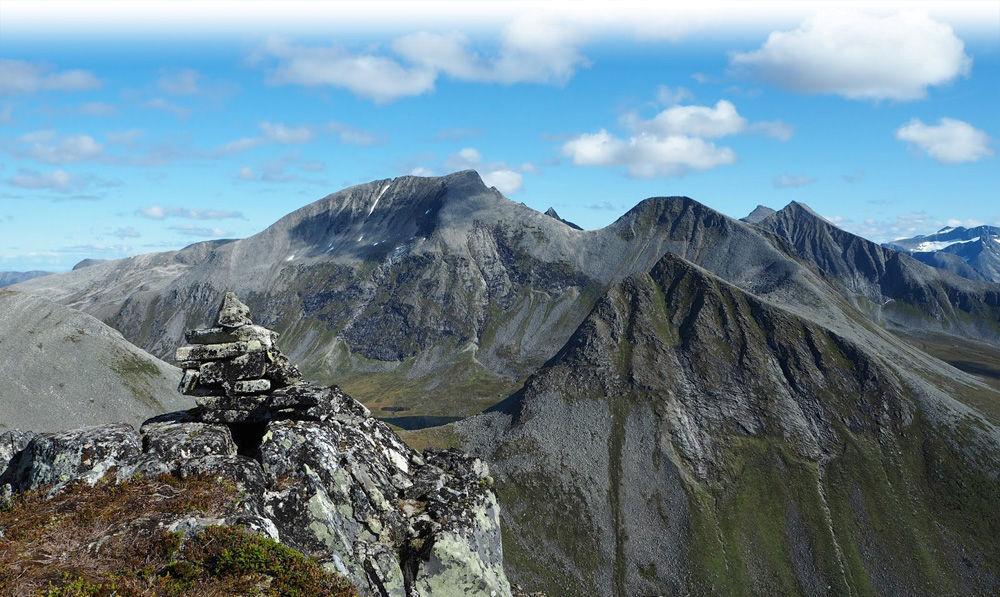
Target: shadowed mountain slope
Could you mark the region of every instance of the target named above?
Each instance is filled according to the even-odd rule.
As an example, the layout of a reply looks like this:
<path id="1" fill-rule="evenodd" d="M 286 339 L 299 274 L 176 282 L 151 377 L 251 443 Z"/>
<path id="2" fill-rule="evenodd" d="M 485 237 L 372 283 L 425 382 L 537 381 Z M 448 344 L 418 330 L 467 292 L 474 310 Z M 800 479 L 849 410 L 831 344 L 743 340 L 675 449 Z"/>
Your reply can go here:
<path id="1" fill-rule="evenodd" d="M 999 519 L 992 505 L 1000 498 L 1000 433 L 995 423 L 955 400 L 942 387 L 856 343 L 742 291 L 683 259 L 667 254 L 650 271 L 614 284 L 560 351 L 514 395 L 490 413 L 458 423 L 458 429 L 492 464 L 503 509 L 505 555 L 513 579 L 529 588 L 562 595 L 805 594 L 988 594 L 1000 589 Z"/>
<path id="2" fill-rule="evenodd" d="M 887 248 L 837 228 L 800 203 L 793 202 L 781 210 L 759 222 L 758 226 L 772 232 L 790 243 L 796 255 L 819 268 L 844 294 L 851 302 L 875 321 L 890 329 L 912 331 L 942 332 L 969 337 L 1000 345 L 1000 286 L 967 280 L 919 262 L 908 255 Z"/>
<path id="3" fill-rule="evenodd" d="M 51 431 L 81 426 L 125 422 L 136 425 L 147 418 L 172 410 L 194 406 L 192 400 L 178 394 L 179 371 L 127 342 L 119 333 L 91 316 L 41 298 L 17 292 L 0 291 L 0 376 L 3 380 L 3 388 L 0 392 L 0 430 L 15 428 L 37 431 Z"/>

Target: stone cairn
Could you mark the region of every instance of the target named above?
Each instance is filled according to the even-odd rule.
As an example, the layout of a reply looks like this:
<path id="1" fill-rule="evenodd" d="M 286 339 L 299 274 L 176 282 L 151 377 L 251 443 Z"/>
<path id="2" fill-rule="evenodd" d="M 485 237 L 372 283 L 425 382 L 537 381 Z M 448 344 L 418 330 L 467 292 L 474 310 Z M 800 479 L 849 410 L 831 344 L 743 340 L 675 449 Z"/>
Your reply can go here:
<path id="1" fill-rule="evenodd" d="M 189 330 L 184 336 L 189 345 L 178 348 L 174 357 L 184 373 L 178 390 L 183 394 L 195 396 L 197 405 L 206 410 L 248 410 L 261 401 L 263 395 L 297 383 L 301 377 L 299 372 L 280 351 L 276 345 L 277 333 L 267 328 L 253 324 L 249 309 L 233 292 L 227 292 L 220 307 L 215 326 L 209 328 Z"/>

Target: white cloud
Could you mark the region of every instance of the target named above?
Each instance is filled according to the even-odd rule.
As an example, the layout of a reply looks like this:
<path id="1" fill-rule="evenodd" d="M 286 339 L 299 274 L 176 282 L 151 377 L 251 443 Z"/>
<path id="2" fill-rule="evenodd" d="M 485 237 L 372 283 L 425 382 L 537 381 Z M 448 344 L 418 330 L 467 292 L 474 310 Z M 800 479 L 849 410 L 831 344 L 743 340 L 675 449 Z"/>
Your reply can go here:
<path id="1" fill-rule="evenodd" d="M 761 79 L 799 92 L 835 94 L 851 99 L 871 99 L 914 100 L 925 96 L 928 87 L 945 84 L 969 72 L 972 60 L 965 52 L 963 43 L 949 26 L 918 12 L 903 12 L 882 16 L 850 11 L 819 12 L 792 31 L 773 31 L 758 50 L 732 55 L 731 64 L 736 70 L 744 70 Z"/>
<path id="2" fill-rule="evenodd" d="M 60 137 L 53 131 L 45 130 L 24 134 L 18 140 L 25 146 L 18 150 L 18 154 L 32 158 L 42 162 L 53 164 L 71 163 L 96 158 L 102 155 L 103 151 L 102 145 L 89 135 L 76 135 Z"/>
<path id="3" fill-rule="evenodd" d="M 521 173 L 508 169 L 497 169 L 484 172 L 482 175 L 482 179 L 487 186 L 495 187 L 502 193 L 506 195 L 513 194 L 519 191 L 523 185 L 523 177 Z"/>
<path id="4" fill-rule="evenodd" d="M 564 144 L 562 150 L 576 165 L 599 166 L 624 165 L 632 176 L 644 178 L 662 175 L 673 176 L 696 170 L 705 170 L 721 165 L 733 163 L 737 157 L 731 149 L 717 146 L 700 138 L 681 135 L 656 136 L 651 134 L 643 133 L 621 140 L 603 129 L 596 133 L 580 135 Z"/>
<path id="5" fill-rule="evenodd" d="M 158 88 L 165 93 L 176 95 L 193 95 L 199 93 L 199 84 L 201 76 L 198 72 L 192 69 L 180 69 L 178 70 L 166 71 L 161 74 L 156 83 Z"/>
<path id="6" fill-rule="evenodd" d="M 373 133 L 367 131 L 352 127 L 343 123 L 332 121 L 326 124 L 326 131 L 336 135 L 341 143 L 352 145 L 365 146 L 373 145 L 379 142 L 379 137 Z"/>
<path id="7" fill-rule="evenodd" d="M 0 59 L 0 94 L 30 93 L 42 91 L 81 91 L 99 88 L 102 84 L 93 74 L 87 71 L 78 69 L 59 71 L 54 70 L 46 65 L 24 61 L 7 59 Z"/>
<path id="8" fill-rule="evenodd" d="M 471 40 L 461 32 L 441 33 L 421 31 L 397 38 L 391 44 L 392 54 L 369 52 L 355 54 L 341 48 L 298 46 L 273 38 L 266 43 L 263 53 L 277 61 L 269 76 L 271 83 L 311 86 L 329 85 L 346 89 L 359 96 L 383 103 L 432 91 L 439 76 L 444 75 L 458 80 L 506 84 L 525 83 L 563 84 L 587 61 L 577 48 L 583 37 L 575 26 L 536 16 L 516 18 L 503 29 L 496 55 L 486 57 L 473 50 Z"/>
<path id="9" fill-rule="evenodd" d="M 436 75 L 434 71 L 419 67 L 407 68 L 390 58 L 368 54 L 353 55 L 339 48 L 297 46 L 272 38 L 265 46 L 265 53 L 279 61 L 269 76 L 270 82 L 277 84 L 296 84 L 310 87 L 327 85 L 345 88 L 357 95 L 381 102 L 388 102 L 402 97 L 422 94 L 433 89 Z"/>
<path id="10" fill-rule="evenodd" d="M 86 185 L 84 181 L 64 170 L 59 169 L 43 173 L 31 170 L 21 169 L 18 173 L 6 180 L 8 184 L 21 188 L 39 190 L 50 190 L 65 193 L 81 190 Z"/>
<path id="11" fill-rule="evenodd" d="M 409 171 L 409 175 L 416 176 L 427 177 L 431 176 L 435 176 L 435 172 L 432 170 L 421 166 L 419 166 L 414 168 Z"/>
<path id="12" fill-rule="evenodd" d="M 245 218 L 240 211 L 175 207 L 166 207 L 159 205 L 152 205 L 135 211 L 135 215 L 148 219 L 157 220 L 163 220 L 169 218 L 191 219 L 198 220 L 241 219 Z"/>
<path id="13" fill-rule="evenodd" d="M 779 120 L 773 121 L 763 121 L 752 123 L 749 128 L 751 130 L 781 141 L 787 141 L 791 139 L 795 131 L 792 126 Z"/>
<path id="14" fill-rule="evenodd" d="M 313 133 L 311 129 L 307 127 L 291 127 L 281 123 L 261 122 L 260 127 L 265 139 L 282 144 L 301 144 L 310 141 L 313 137 Z"/>
<path id="15" fill-rule="evenodd" d="M 471 147 L 467 147 L 461 149 L 447 159 L 446 164 L 449 168 L 456 170 L 475 169 L 482 163 L 482 157 L 480 153 L 477 149 Z"/>
<path id="16" fill-rule="evenodd" d="M 204 227 L 192 225 L 180 225 L 167 228 L 182 235 L 201 238 L 217 238 L 226 236 L 228 234 L 226 230 L 216 227 Z"/>
<path id="17" fill-rule="evenodd" d="M 815 183 L 817 179 L 810 177 L 785 174 L 774 177 L 772 183 L 775 188 L 796 188 Z"/>
<path id="18" fill-rule="evenodd" d="M 635 130 L 651 134 L 667 136 L 672 135 L 687 135 L 708 138 L 714 138 L 736 134 L 745 131 L 748 122 L 737 113 L 735 106 L 729 101 L 719 100 L 714 107 L 694 105 L 676 105 L 663 110 L 652 119 L 647 121 L 632 119 L 627 122 Z"/>
<path id="19" fill-rule="evenodd" d="M 562 144 L 562 153 L 579 166 L 624 166 L 630 175 L 635 177 L 676 176 L 692 171 L 704 170 L 735 162 L 736 156 L 732 149 L 715 145 L 709 140 L 750 132 L 757 132 L 783 140 L 790 138 L 792 131 L 790 126 L 779 121 L 751 123 L 741 116 L 731 101 L 719 100 L 714 106 L 692 105 L 672 105 L 649 119 L 644 119 L 634 112 L 626 114 L 621 120 L 622 125 L 631 132 L 627 137 L 619 137 L 602 128 L 598 132 L 579 135 Z"/>
<path id="20" fill-rule="evenodd" d="M 324 171 L 326 165 L 318 161 L 303 160 L 294 155 L 286 155 L 263 163 L 257 168 L 246 166 L 241 167 L 236 176 L 237 180 L 276 183 L 281 183 L 302 181 L 320 183 L 324 181 L 310 180 L 304 178 L 291 170 L 314 173 Z"/>
<path id="21" fill-rule="evenodd" d="M 920 149 L 939 162 L 949 164 L 977 161 L 993 154 L 989 136 L 984 132 L 963 121 L 950 118 L 941 118 L 937 125 L 928 125 L 916 118 L 896 130 L 895 136 L 898 140 L 905 141 Z"/>
<path id="22" fill-rule="evenodd" d="M 669 106 L 683 103 L 694 99 L 694 95 L 691 91 L 684 87 L 671 87 L 660 85 L 657 90 L 657 102 L 665 106 Z"/>
<path id="23" fill-rule="evenodd" d="M 241 152 L 269 143 L 288 145 L 302 144 L 310 142 L 323 132 L 335 135 L 341 143 L 365 146 L 374 144 L 378 142 L 378 138 L 375 134 L 337 122 L 330 122 L 322 127 L 309 125 L 293 126 L 282 123 L 264 122 L 259 123 L 260 134 L 256 136 L 237 139 L 224 145 L 214 153 L 223 155 Z"/>

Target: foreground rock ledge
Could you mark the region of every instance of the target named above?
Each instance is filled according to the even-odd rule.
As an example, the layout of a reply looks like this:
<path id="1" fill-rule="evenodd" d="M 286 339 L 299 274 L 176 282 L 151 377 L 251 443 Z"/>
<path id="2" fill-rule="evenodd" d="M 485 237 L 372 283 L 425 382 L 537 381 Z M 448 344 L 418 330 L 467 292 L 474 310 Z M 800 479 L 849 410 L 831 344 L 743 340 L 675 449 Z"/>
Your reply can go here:
<path id="1" fill-rule="evenodd" d="M 213 524 L 235 524 L 257 530 L 310 555 L 330 569 L 349 577 L 364 594 L 380 596 L 511 595 L 511 590 L 504 571 L 498 509 L 487 464 L 455 450 L 417 452 L 406 446 L 387 425 L 370 416 L 368 409 L 336 387 L 323 388 L 301 381 L 298 372 L 276 348 L 276 333 L 251 323 L 249 310 L 230 292 L 222 304 L 216 327 L 189 332 L 187 338 L 194 346 L 178 349 L 186 372 L 180 390 L 198 395 L 198 408 L 164 415 L 145 421 L 138 432 L 124 423 L 49 434 L 10 431 L 0 434 L 0 496 L 48 486 L 53 495 L 68 483 L 81 480 L 92 484 L 103 478 L 125 480 L 137 474 L 215 475 L 235 482 L 240 496 L 232 515 L 224 519 L 184 519 L 172 525 L 189 533 Z"/>

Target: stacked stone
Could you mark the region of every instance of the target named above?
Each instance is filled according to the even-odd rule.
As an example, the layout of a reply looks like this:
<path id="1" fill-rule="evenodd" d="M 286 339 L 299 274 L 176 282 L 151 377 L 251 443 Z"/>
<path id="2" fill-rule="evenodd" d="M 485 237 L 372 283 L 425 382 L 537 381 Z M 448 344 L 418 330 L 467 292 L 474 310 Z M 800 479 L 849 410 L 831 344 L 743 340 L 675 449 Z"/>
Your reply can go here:
<path id="1" fill-rule="evenodd" d="M 214 408 L 224 402 L 231 403 L 243 396 L 252 401 L 251 396 L 260 395 L 296 383 L 300 377 L 299 372 L 276 347 L 277 333 L 267 328 L 253 324 L 249 309 L 233 292 L 227 292 L 219 310 L 215 327 L 191 330 L 184 335 L 190 345 L 177 348 L 175 358 L 184 372 L 179 388 L 182 393 L 195 396 L 198 405 L 204 408 Z"/>

